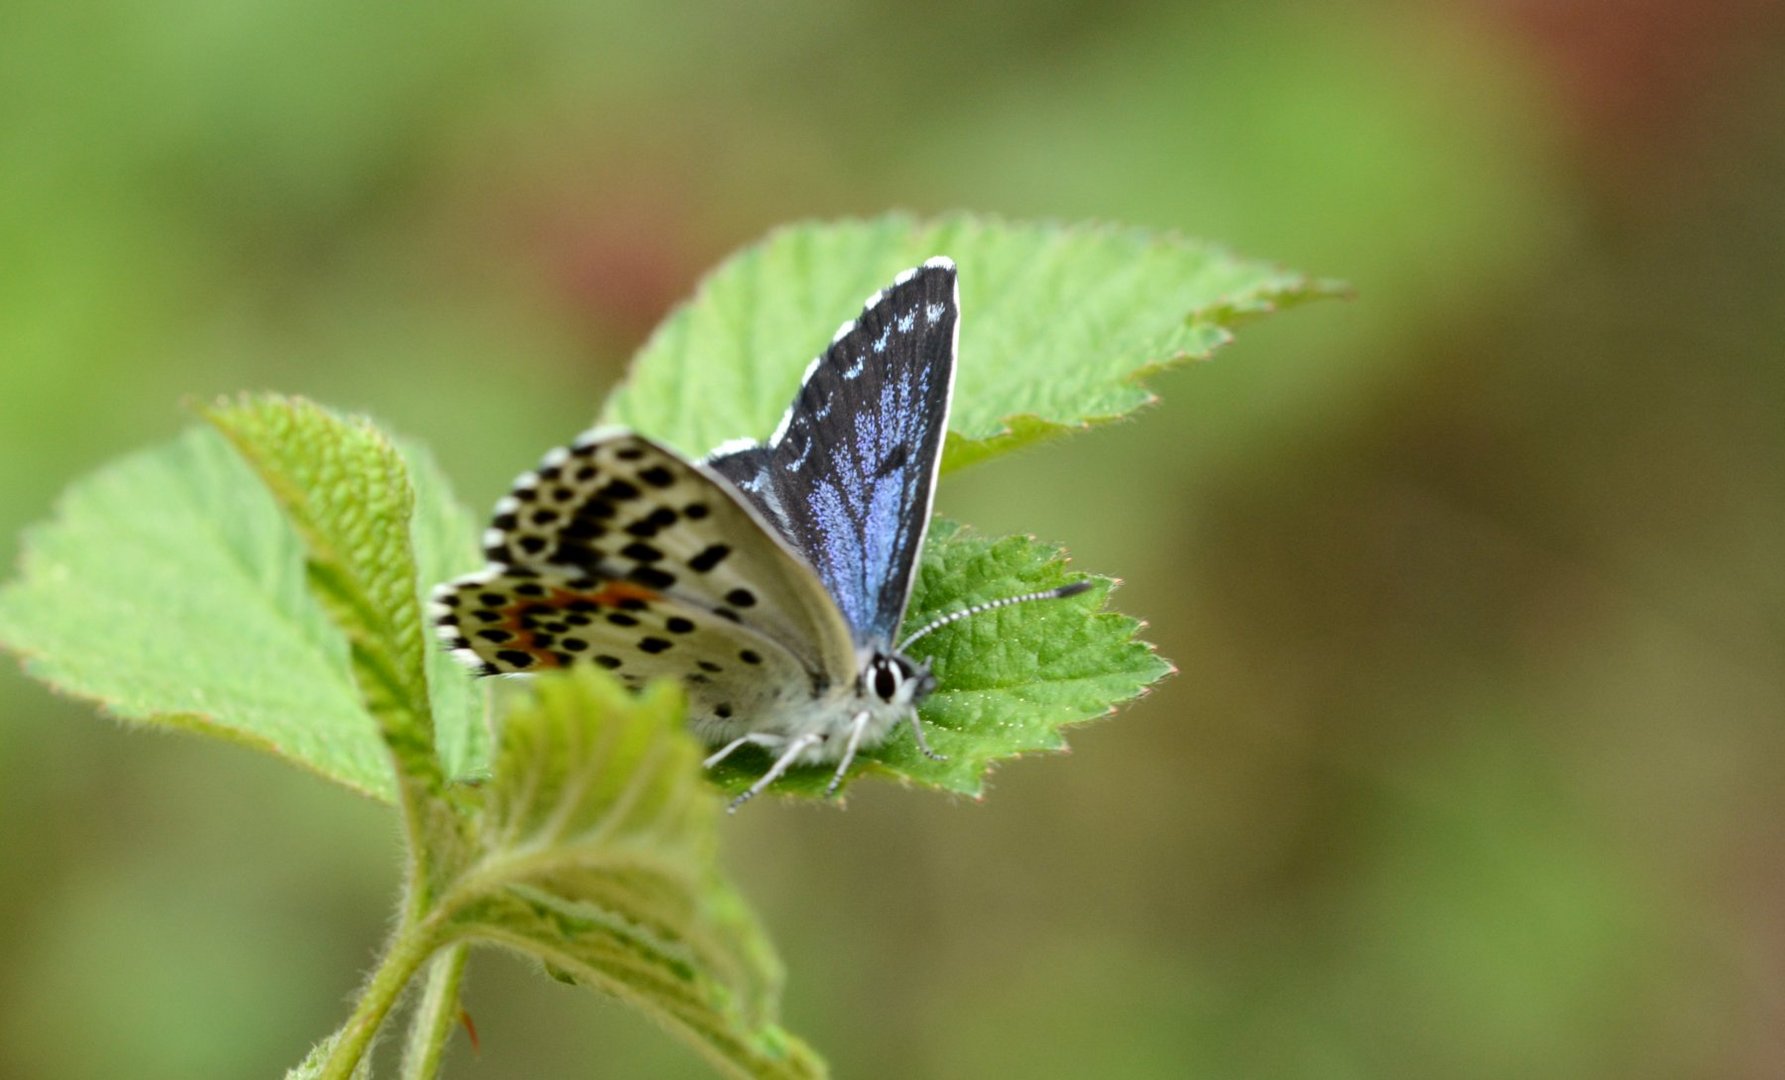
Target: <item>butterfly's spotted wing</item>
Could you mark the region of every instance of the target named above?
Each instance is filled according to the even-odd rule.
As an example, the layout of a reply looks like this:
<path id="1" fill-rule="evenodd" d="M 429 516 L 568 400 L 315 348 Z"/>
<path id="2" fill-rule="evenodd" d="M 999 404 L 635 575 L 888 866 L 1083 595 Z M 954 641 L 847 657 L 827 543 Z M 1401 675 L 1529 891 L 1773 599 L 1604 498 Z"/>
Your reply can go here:
<path id="1" fill-rule="evenodd" d="M 523 476 L 498 504 L 484 543 L 490 567 L 436 589 L 434 615 L 443 640 L 491 672 L 532 671 L 582 662 L 599 664 L 634 682 L 661 675 L 682 679 L 700 705 L 748 719 L 778 694 L 816 695 L 839 679 L 853 678 L 855 661 L 849 629 L 811 570 L 783 544 L 728 484 L 638 434 L 595 432 L 547 455 L 539 468 Z"/>
<path id="2" fill-rule="evenodd" d="M 814 362 L 778 431 L 767 444 L 721 447 L 707 464 L 739 487 L 817 571 L 860 643 L 890 643 L 903 617 L 929 518 L 952 390 L 958 321 L 956 271 L 953 262 L 940 257 L 904 274 L 868 300 L 860 316 L 840 329 L 827 350 Z"/>
<path id="3" fill-rule="evenodd" d="M 711 608 L 625 580 L 603 579 L 559 567 L 532 569 L 492 566 L 438 589 L 435 596 L 436 620 L 449 646 L 488 673 L 534 672 L 586 662 L 609 671 L 634 688 L 656 678 L 674 678 L 688 689 L 691 720 L 699 733 L 714 741 L 734 733 L 734 726 L 768 714 L 811 692 L 811 679 L 796 656 L 776 640 L 716 614 Z"/>

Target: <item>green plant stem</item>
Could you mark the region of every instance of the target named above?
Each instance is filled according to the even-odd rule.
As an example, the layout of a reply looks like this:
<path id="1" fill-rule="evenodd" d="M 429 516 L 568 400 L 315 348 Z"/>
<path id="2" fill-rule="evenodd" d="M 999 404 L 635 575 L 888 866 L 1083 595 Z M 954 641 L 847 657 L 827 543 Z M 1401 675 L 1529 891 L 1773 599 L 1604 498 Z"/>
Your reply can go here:
<path id="1" fill-rule="evenodd" d="M 435 950 L 436 945 L 430 924 L 406 919 L 393 937 L 377 967 L 363 988 L 352 1014 L 340 1030 L 327 1059 L 318 1075 L 318 1080 L 350 1080 L 385 1018 L 399 999 L 416 972 Z"/>
<path id="2" fill-rule="evenodd" d="M 438 1074 L 445 1047 L 459 1015 L 459 991 L 466 961 L 467 945 L 457 944 L 442 950 L 431 960 L 423 993 L 411 1017 L 400 1073 L 401 1080 L 432 1080 Z"/>

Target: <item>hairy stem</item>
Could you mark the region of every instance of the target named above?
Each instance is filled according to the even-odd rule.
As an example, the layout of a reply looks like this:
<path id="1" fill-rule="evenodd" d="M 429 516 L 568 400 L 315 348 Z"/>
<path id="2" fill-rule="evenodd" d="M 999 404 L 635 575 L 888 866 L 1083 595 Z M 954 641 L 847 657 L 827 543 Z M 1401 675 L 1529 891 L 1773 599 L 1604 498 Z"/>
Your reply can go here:
<path id="1" fill-rule="evenodd" d="M 459 993 L 467 955 L 467 945 L 457 944 L 440 951 L 430 962 L 423 993 L 411 1017 L 400 1073 L 401 1080 L 433 1080 L 438 1074 L 445 1047 L 459 1016 Z"/>
<path id="2" fill-rule="evenodd" d="M 435 941 L 428 925 L 406 919 L 392 939 L 374 972 L 363 988 L 352 1013 L 342 1027 L 317 1080 L 349 1080 L 370 1047 L 379 1028 L 417 971 L 435 949 Z"/>

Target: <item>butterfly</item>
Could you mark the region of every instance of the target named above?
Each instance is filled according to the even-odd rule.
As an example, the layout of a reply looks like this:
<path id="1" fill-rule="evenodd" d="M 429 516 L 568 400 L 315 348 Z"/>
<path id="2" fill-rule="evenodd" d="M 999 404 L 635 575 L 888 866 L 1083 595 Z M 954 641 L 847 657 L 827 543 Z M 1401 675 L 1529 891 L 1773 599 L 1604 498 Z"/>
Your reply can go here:
<path id="1" fill-rule="evenodd" d="M 874 295 L 809 366 L 794 400 L 767 443 L 734 439 L 694 462 L 642 434 L 600 427 L 549 453 L 499 501 L 483 542 L 489 566 L 436 588 L 430 609 L 441 638 L 455 654 L 484 674 L 525 673 L 590 663 L 633 685 L 666 676 L 686 685 L 692 731 L 713 748 L 707 767 L 752 744 L 769 752 L 773 764 L 729 807 L 734 810 L 799 764 L 837 763 L 826 795 L 834 793 L 859 751 L 878 745 L 904 722 L 924 755 L 940 759 L 926 741 L 916 705 L 937 686 L 929 664 L 911 659 L 910 645 L 945 624 L 1008 604 L 1073 595 L 1090 587 L 1089 581 L 980 603 L 939 618 L 897 643 L 929 521 L 951 401 L 958 344 L 959 309 L 956 265 L 941 256 L 903 273 Z"/>

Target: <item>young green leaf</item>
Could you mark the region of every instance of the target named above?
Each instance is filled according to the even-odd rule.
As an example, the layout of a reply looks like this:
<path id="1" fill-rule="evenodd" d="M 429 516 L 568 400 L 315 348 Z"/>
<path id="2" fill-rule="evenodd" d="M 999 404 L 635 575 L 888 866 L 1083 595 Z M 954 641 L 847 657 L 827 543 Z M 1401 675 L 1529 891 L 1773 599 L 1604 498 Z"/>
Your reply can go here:
<path id="1" fill-rule="evenodd" d="M 701 775 L 701 750 L 683 729 L 684 707 L 679 689 L 659 683 L 641 696 L 630 695 L 603 674 L 582 671 L 537 677 L 533 697 L 505 717 L 493 778 L 487 786 L 480 854 L 441 899 L 442 940 L 483 941 L 535 956 L 557 977 L 599 988 L 639 1007 L 685 1038 L 721 1069 L 738 1076 L 791 1078 L 823 1075 L 821 1062 L 774 1021 L 781 972 L 759 927 L 717 871 L 714 856 L 720 801 Z"/>
<path id="2" fill-rule="evenodd" d="M 306 401 L 267 396 L 246 398 L 204 409 L 204 415 L 236 446 L 277 500 L 305 545 L 310 586 L 348 641 L 354 672 L 361 694 L 405 776 L 432 793 L 444 789 L 444 779 L 436 750 L 426 665 L 430 644 L 425 631 L 410 524 L 415 499 L 405 463 L 393 444 L 363 418 L 345 419 Z"/>
<path id="3" fill-rule="evenodd" d="M 29 531 L 18 577 L 0 589 L 0 644 L 25 657 L 28 672 L 59 690 L 90 699 L 125 721 L 177 727 L 211 734 L 279 754 L 362 793 L 389 800 L 394 793 L 389 756 L 357 685 L 347 641 L 307 587 L 305 546 L 259 478 L 215 431 L 198 429 L 168 445 L 129 456 L 70 486 L 54 520 Z M 472 526 L 424 450 L 402 446 L 415 489 L 413 603 L 436 581 L 477 565 Z M 485 694 L 429 642 L 425 664 L 442 757 L 454 777 L 476 776 L 488 770 Z"/>
<path id="4" fill-rule="evenodd" d="M 483 558 L 476 543 L 478 522 L 454 495 L 431 454 L 419 444 L 399 439 L 396 445 L 406 461 L 416 500 L 410 528 L 416 567 L 414 582 L 422 612 L 434 586 L 482 566 Z M 429 637 L 426 650 L 427 690 L 434 709 L 436 746 L 448 777 L 456 779 L 482 778 L 488 774 L 490 754 L 489 693 L 486 685 L 466 677 L 465 668 Z"/>
<path id="5" fill-rule="evenodd" d="M 55 519 L 27 532 L 19 575 L 0 590 L 0 642 L 24 657 L 28 673 L 64 692 L 90 699 L 124 721 L 191 729 L 272 751 L 358 791 L 387 800 L 394 794 L 389 757 L 356 688 L 345 642 L 306 588 L 303 548 L 270 496 L 230 446 L 214 431 L 191 431 L 170 444 L 126 457 L 72 486 L 62 497 Z"/>
<path id="6" fill-rule="evenodd" d="M 986 773 L 995 762 L 1027 752 L 1063 749 L 1062 728 L 1108 714 L 1173 669 L 1136 636 L 1138 621 L 1101 610 L 1111 585 L 1105 579 L 1081 596 L 1019 604 L 965 618 L 933 633 L 912 646 L 913 659 L 931 661 L 940 686 L 921 703 L 920 714 L 930 746 L 948 759 L 941 762 L 922 756 L 908 730 L 899 729 L 883 744 L 857 758 L 871 771 L 954 792 L 980 796 Z M 985 538 L 943 518 L 933 522 L 903 632 L 909 634 L 932 619 L 984 601 L 1049 589 L 1073 580 L 1060 549 L 1025 537 Z M 740 751 L 719 768 L 718 779 L 728 790 L 739 790 L 762 773 L 766 763 L 761 751 Z M 833 775 L 830 766 L 793 769 L 773 790 L 783 794 L 820 794 Z"/>
<path id="7" fill-rule="evenodd" d="M 360 694 L 396 764 L 397 791 L 410 837 L 407 906 L 421 910 L 465 855 L 465 823 L 446 798 L 447 777 L 437 745 L 431 674 L 451 675 L 429 659 L 439 651 L 423 616 L 423 590 L 430 585 L 418 573 L 415 531 L 416 490 L 408 464 L 395 445 L 366 418 L 345 418 L 304 400 L 266 396 L 242 398 L 204 410 L 204 415 L 236 446 L 280 505 L 305 547 L 309 586 L 348 643 L 351 666 Z M 437 508 L 424 519 L 424 549 L 435 565 L 452 565 L 466 542 L 462 534 L 456 545 L 445 531 L 463 524 Z M 471 742 L 473 695 L 461 682 L 447 684 L 458 753 L 477 748 Z M 443 493 L 436 477 L 430 491 Z"/>
<path id="8" fill-rule="evenodd" d="M 725 261 L 703 284 L 693 299 L 664 321 L 635 360 L 630 374 L 608 403 L 604 416 L 697 456 L 728 438 L 766 438 L 794 394 L 806 363 L 826 346 L 839 323 L 857 316 L 864 298 L 931 255 L 949 255 L 958 263 L 961 295 L 960 353 L 944 468 L 950 470 L 1054 435 L 1121 417 L 1154 400 L 1143 380 L 1166 366 L 1210 355 L 1244 319 L 1313 297 L 1339 292 L 1339 288 L 1173 235 L 1126 228 L 1021 223 L 961 214 L 929 221 L 893 214 L 871 220 L 802 224 L 782 229 Z"/>

